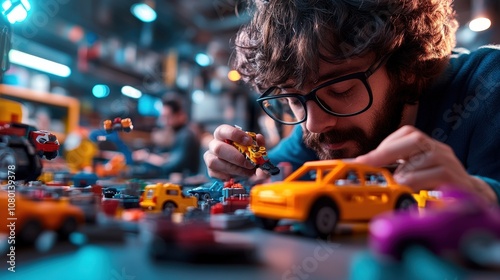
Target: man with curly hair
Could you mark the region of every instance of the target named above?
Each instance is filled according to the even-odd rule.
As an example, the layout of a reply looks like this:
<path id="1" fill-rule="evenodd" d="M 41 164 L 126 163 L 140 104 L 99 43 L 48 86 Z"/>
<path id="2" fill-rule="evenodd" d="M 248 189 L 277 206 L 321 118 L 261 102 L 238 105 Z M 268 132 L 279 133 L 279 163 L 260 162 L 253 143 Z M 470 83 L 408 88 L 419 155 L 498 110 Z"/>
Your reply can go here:
<path id="1" fill-rule="evenodd" d="M 298 124 L 293 133 L 270 152 L 269 157 L 274 162 L 290 162 L 296 168 L 306 161 L 318 159 L 353 158 L 358 162 L 382 167 L 397 162 L 402 163 L 395 175 L 396 180 L 415 189 L 431 189 L 446 183 L 455 184 L 480 195 L 492 203 L 497 203 L 500 192 L 500 148 L 498 142 L 500 131 L 500 87 L 500 71 L 497 65 L 500 60 L 500 51 L 495 47 L 485 47 L 473 52 L 454 50 L 457 24 L 450 0 L 253 0 L 253 19 L 238 32 L 235 43 L 234 65 L 248 83 L 254 86 L 261 94 L 257 101 L 268 115 L 281 124 Z M 250 143 L 243 132 L 228 125 L 222 125 L 216 129 L 208 152 L 204 156 L 210 176 L 226 179 L 233 176 L 265 176 L 256 170 L 232 147 L 224 143 L 225 138 L 244 144 Z"/>

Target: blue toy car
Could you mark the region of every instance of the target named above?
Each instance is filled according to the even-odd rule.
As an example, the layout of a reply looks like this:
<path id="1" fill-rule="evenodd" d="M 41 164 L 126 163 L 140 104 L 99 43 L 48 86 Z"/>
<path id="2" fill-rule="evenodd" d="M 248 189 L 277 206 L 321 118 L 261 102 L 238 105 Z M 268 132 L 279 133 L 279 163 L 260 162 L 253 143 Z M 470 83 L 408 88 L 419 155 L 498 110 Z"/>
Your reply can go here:
<path id="1" fill-rule="evenodd" d="M 209 182 L 186 192 L 194 196 L 199 200 L 197 201 L 203 201 L 211 199 L 218 200 L 222 197 L 222 190 L 224 186 L 224 183 L 220 181 L 212 181 L 214 182 Z"/>

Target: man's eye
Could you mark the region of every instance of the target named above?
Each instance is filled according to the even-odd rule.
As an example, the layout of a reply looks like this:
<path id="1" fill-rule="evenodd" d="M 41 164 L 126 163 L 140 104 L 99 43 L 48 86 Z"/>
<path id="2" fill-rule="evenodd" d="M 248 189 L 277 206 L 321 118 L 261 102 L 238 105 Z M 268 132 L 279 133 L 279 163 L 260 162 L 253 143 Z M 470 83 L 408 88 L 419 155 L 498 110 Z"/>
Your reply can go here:
<path id="1" fill-rule="evenodd" d="M 328 92 L 329 95 L 338 96 L 336 97 L 343 96 L 347 96 L 351 95 L 354 91 L 353 88 L 348 88 L 350 89 L 342 90 L 331 90 L 331 88 Z"/>
<path id="2" fill-rule="evenodd" d="M 287 98 L 288 104 L 290 104 L 292 106 L 296 106 L 300 105 L 300 103 L 299 99 L 295 98 Z"/>

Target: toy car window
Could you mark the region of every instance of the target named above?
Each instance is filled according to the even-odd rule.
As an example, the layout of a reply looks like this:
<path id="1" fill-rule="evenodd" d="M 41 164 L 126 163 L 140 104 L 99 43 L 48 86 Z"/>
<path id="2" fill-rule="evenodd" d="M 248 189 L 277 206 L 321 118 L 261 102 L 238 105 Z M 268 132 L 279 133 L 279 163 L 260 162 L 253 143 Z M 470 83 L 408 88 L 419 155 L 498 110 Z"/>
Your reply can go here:
<path id="1" fill-rule="evenodd" d="M 146 194 L 147 199 L 148 198 L 152 198 L 154 193 L 155 192 L 151 189 L 149 189 Z"/>
<path id="2" fill-rule="evenodd" d="M 379 172 L 366 172 L 364 178 L 365 176 L 365 185 L 370 186 L 380 186 L 384 187 L 387 186 L 387 182 L 383 174 Z"/>
<path id="3" fill-rule="evenodd" d="M 357 172 L 354 170 L 348 170 L 344 175 L 337 178 L 337 180 L 335 180 L 335 185 L 340 186 L 345 186 L 360 185 L 360 181 Z"/>
<path id="4" fill-rule="evenodd" d="M 166 193 L 168 195 L 172 195 L 177 196 L 179 194 L 177 190 L 167 190 Z"/>

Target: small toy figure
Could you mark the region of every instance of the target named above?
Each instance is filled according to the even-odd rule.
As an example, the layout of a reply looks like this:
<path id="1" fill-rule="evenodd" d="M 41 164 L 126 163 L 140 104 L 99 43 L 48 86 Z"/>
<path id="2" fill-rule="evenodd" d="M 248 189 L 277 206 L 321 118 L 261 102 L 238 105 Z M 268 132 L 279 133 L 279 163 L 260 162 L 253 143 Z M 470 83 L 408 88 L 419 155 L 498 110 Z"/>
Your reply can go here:
<path id="1" fill-rule="evenodd" d="M 253 141 L 252 145 L 246 146 L 240 144 L 230 140 L 225 140 L 225 142 L 232 145 L 238 149 L 254 166 L 260 168 L 265 171 L 272 175 L 276 175 L 281 171 L 276 166 L 271 163 L 268 157 L 266 148 L 258 145 L 255 132 L 246 131 L 246 134 L 250 136 Z M 240 129 L 242 127 L 235 126 Z"/>
<path id="2" fill-rule="evenodd" d="M 113 121 L 109 120 L 105 120 L 103 123 L 104 128 L 107 133 L 111 133 L 113 131 L 122 131 L 129 132 L 133 130 L 133 126 L 132 122 L 130 118 L 121 119 L 120 117 L 117 117 L 113 119 Z"/>

